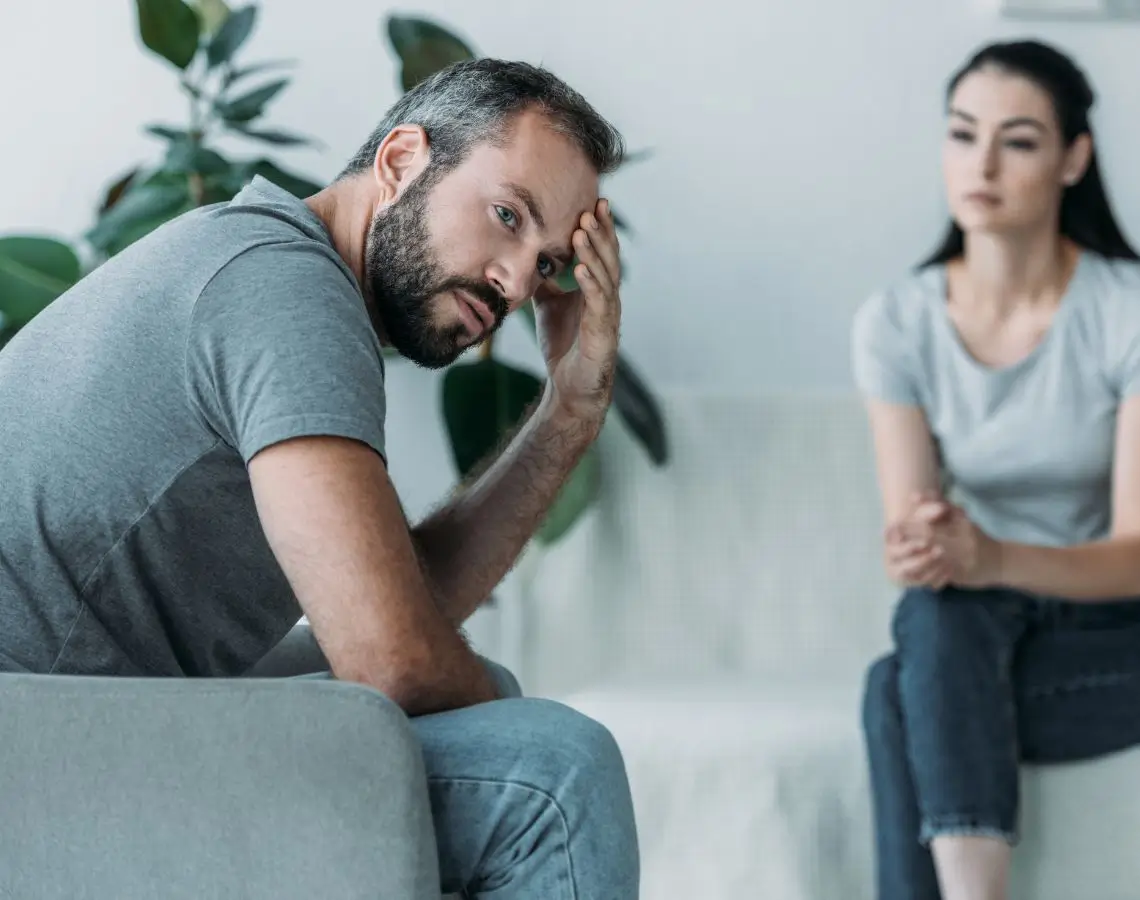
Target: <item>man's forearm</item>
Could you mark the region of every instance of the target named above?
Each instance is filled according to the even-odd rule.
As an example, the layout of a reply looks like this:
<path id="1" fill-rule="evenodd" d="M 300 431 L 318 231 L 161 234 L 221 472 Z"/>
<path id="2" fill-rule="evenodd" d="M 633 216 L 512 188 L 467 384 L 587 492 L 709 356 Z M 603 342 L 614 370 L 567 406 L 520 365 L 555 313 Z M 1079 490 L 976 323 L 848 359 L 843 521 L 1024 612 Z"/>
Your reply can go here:
<path id="1" fill-rule="evenodd" d="M 598 432 L 596 425 L 559 416 L 549 389 L 503 452 L 469 487 L 411 531 L 427 578 L 445 615 L 458 626 L 484 602 L 515 562 L 547 513 L 563 484 Z"/>
<path id="2" fill-rule="evenodd" d="M 1026 592 L 1088 602 L 1109 601 L 1140 596 L 1140 538 L 1124 537 L 1069 547 L 1046 547 L 1004 542 L 1000 546 L 999 581 L 1005 586 Z"/>

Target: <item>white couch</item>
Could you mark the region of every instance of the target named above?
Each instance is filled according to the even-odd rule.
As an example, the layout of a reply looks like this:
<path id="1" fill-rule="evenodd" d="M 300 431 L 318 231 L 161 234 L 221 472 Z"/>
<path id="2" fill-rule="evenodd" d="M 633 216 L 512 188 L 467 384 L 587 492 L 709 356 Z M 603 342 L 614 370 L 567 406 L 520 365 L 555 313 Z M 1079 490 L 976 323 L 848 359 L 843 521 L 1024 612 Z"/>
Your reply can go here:
<path id="1" fill-rule="evenodd" d="M 775 900 L 857 899 L 873 897 L 873 855 L 866 767 L 860 727 L 860 698 L 865 667 L 888 648 L 889 617 L 897 594 L 880 570 L 880 516 L 868 434 L 859 402 L 851 395 L 707 396 L 674 393 L 664 398 L 674 458 L 668 469 L 653 469 L 614 417 L 603 435 L 605 487 L 602 499 L 563 544 L 526 560 L 509 584 L 498 615 L 508 640 L 499 655 L 518 670 L 528 693 L 557 696 L 609 725 L 626 753 L 638 815 L 643 857 L 643 900 L 771 898 Z M 1016 854 L 1014 896 L 1018 900 L 1120 900 L 1140 896 L 1140 749 L 1090 764 L 1025 770 L 1023 811 L 1024 842 Z"/>

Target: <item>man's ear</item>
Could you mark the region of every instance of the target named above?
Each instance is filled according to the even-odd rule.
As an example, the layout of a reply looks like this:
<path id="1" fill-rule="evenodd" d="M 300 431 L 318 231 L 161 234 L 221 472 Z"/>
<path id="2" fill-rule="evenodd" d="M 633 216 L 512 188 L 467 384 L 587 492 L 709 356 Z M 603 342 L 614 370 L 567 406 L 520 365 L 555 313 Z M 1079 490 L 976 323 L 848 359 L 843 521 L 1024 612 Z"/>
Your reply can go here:
<path id="1" fill-rule="evenodd" d="M 383 204 L 393 202 L 407 185 L 426 168 L 430 157 L 428 137 L 424 129 L 417 125 L 399 125 L 387 134 L 378 146 L 373 166 L 373 174 L 379 190 L 379 201 Z"/>

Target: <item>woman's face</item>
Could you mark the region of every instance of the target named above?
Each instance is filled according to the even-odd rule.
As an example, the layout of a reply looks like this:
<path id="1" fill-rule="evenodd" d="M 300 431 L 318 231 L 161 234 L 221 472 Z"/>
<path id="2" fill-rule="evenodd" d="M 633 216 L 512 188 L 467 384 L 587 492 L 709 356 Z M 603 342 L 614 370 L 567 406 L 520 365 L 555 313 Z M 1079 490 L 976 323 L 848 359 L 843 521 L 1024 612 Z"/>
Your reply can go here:
<path id="1" fill-rule="evenodd" d="M 964 232 L 1019 233 L 1054 226 L 1063 188 L 1083 177 L 1092 144 L 1085 135 L 1066 148 L 1050 95 L 1030 80 L 994 67 L 984 67 L 963 77 L 950 99 L 943 159 L 943 173 L 951 215 Z"/>

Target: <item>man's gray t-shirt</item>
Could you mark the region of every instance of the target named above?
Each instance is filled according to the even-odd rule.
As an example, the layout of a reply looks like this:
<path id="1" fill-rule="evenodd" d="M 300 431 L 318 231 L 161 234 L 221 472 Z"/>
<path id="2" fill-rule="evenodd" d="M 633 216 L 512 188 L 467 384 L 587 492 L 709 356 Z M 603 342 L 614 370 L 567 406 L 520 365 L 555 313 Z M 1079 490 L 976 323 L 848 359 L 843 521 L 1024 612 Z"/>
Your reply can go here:
<path id="1" fill-rule="evenodd" d="M 1111 529 L 1111 487 L 1117 412 L 1122 400 L 1140 392 L 1140 265 L 1083 253 L 1045 338 L 1023 361 L 1001 368 L 983 366 L 967 351 L 947 312 L 946 268 L 932 266 L 867 299 L 856 314 L 853 331 L 853 360 L 856 385 L 866 395 L 891 403 L 920 407 L 928 418 L 951 495 L 980 527 L 995 538 L 1048 546 L 1061 546 L 1105 538 Z"/>
<path id="2" fill-rule="evenodd" d="M 300 436 L 333 435 L 363 441 L 383 456 L 385 408 L 383 358 L 357 283 L 319 220 L 302 202 L 261 178 L 230 202 L 194 211 L 168 224 L 105 263 L 40 314 L 0 354 L 0 670 L 111 675 L 239 675 L 266 653 L 302 614 L 259 524 L 246 466 L 255 453 L 275 443 Z"/>

